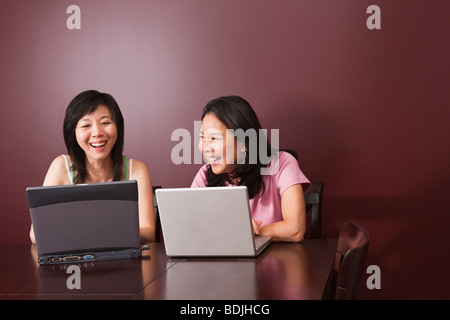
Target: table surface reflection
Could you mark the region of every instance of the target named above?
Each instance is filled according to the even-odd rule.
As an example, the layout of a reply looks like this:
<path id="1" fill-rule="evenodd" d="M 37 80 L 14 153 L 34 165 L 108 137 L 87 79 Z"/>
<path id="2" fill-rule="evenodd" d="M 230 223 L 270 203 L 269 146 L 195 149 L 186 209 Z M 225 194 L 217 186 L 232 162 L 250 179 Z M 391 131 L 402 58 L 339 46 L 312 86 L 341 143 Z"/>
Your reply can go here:
<path id="1" fill-rule="evenodd" d="M 11 299 L 89 299 L 194 300 L 289 300 L 306 299 L 310 300 L 321 299 L 328 275 L 331 269 L 336 249 L 336 239 L 307 239 L 300 243 L 273 243 L 256 258 L 191 258 L 187 259 L 171 258 L 166 255 L 163 243 L 151 243 L 149 251 L 143 251 L 142 258 L 104 261 L 77 264 L 80 268 L 80 289 L 68 289 L 67 280 L 71 275 L 66 268 L 72 264 L 41 266 L 37 263 L 36 249 L 34 245 L 0 245 L 0 300 Z"/>

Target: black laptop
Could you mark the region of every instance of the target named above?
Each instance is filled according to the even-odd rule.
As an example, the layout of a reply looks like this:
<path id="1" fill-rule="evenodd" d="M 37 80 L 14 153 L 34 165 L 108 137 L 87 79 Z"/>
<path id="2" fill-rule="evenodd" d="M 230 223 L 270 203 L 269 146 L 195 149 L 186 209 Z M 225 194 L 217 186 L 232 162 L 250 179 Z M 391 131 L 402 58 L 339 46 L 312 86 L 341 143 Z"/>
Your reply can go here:
<path id="1" fill-rule="evenodd" d="M 27 198 L 35 235 L 39 264 L 52 264 L 68 263 L 141 257 L 141 246 L 139 230 L 138 197 L 137 182 L 133 180 L 102 183 L 75 185 L 29 187 L 26 190 Z"/>

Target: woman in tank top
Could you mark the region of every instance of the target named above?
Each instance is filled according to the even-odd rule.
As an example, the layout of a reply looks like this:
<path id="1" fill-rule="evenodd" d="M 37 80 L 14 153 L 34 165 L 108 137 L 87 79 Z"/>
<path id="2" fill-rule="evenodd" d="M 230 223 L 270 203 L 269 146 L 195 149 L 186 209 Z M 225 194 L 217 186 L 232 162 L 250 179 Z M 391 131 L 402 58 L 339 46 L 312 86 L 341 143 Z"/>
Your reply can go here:
<path id="1" fill-rule="evenodd" d="M 53 160 L 44 179 L 43 186 L 89 183 L 96 183 L 125 180 L 136 180 L 138 184 L 140 236 L 142 242 L 154 241 L 155 235 L 155 220 L 152 185 L 146 165 L 140 161 L 123 156 L 124 134 L 124 120 L 118 105 L 111 95 L 93 90 L 89 90 L 81 93 L 72 100 L 66 110 L 63 128 L 65 142 L 69 155 L 60 155 Z M 30 231 L 30 240 L 35 243 L 33 225 Z"/>

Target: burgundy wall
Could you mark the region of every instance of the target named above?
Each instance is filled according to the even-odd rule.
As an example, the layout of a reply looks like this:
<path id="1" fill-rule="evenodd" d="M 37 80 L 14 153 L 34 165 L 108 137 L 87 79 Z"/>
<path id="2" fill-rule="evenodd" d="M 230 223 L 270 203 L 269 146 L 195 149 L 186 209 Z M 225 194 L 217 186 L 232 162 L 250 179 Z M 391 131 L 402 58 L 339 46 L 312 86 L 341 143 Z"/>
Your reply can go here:
<path id="1" fill-rule="evenodd" d="M 1 191 L 0 243 L 27 243 L 30 220 L 25 195 L 26 186 L 41 185 L 51 160 L 65 151 L 62 134 L 62 120 L 67 103 L 78 93 L 89 88 L 109 92 L 116 98 L 124 114 L 126 129 L 125 154 L 146 162 L 154 184 L 166 187 L 189 186 L 200 165 L 173 165 L 170 152 L 178 142 L 171 141 L 171 133 L 178 128 L 186 128 L 196 137 L 193 127 L 207 101 L 220 95 L 237 94 L 251 101 L 265 129 L 280 129 L 281 146 L 298 149 L 302 169 L 312 181 L 324 181 L 324 236 L 336 238 L 344 220 L 353 218 L 367 227 L 372 237 L 367 262 L 381 267 L 381 290 L 368 290 L 365 286 L 366 274 L 358 291 L 358 298 L 386 299 L 449 298 L 447 287 L 449 260 L 446 246 L 449 242 L 449 206 L 450 150 L 448 141 L 450 52 L 448 20 L 449 1 L 387 0 L 218 0 L 52 1 L 23 1 L 3 0 L 0 12 L 1 65 L 0 92 Z M 71 3 L 81 7 L 81 30 L 68 30 L 66 9 Z M 381 7 L 381 30 L 368 30 L 366 9 L 371 3 Z"/>

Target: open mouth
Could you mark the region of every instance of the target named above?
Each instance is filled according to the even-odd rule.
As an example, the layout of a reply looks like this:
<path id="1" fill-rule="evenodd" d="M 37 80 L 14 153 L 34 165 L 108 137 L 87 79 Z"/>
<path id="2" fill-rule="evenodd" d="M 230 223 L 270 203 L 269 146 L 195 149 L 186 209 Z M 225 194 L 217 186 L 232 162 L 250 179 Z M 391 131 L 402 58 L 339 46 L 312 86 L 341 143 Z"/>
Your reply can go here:
<path id="1" fill-rule="evenodd" d="M 94 149 L 99 149 L 105 146 L 107 142 L 105 141 L 103 142 L 101 142 L 89 143 L 91 147 L 96 148 Z"/>
<path id="2" fill-rule="evenodd" d="M 215 157 L 207 157 L 208 162 L 212 164 L 216 164 L 220 162 L 219 161 L 223 158 L 221 156 L 217 156 Z"/>

